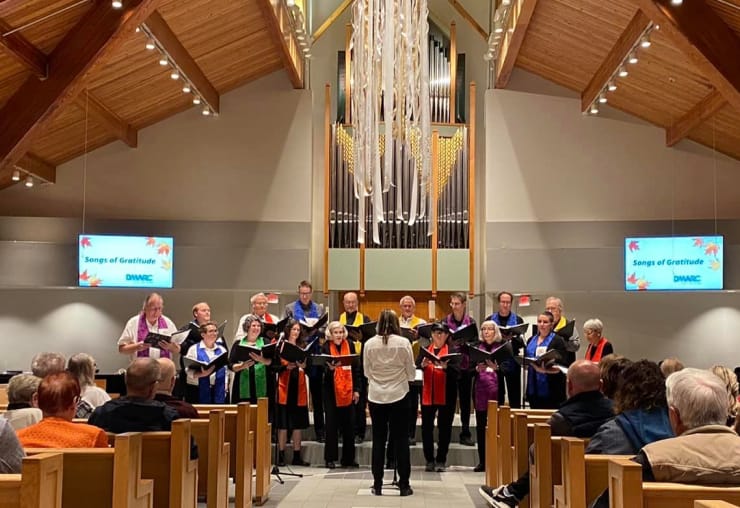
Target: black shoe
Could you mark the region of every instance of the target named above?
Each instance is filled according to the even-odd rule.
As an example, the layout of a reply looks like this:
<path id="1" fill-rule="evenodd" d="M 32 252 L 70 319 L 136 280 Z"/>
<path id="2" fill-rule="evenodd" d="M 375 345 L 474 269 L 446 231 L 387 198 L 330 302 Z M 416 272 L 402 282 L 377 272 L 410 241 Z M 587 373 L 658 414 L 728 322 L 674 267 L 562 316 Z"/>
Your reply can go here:
<path id="1" fill-rule="evenodd" d="M 409 486 L 401 486 L 403 487 L 399 487 L 399 495 L 402 497 L 409 496 L 413 494 L 413 489 Z"/>
<path id="2" fill-rule="evenodd" d="M 382 486 L 372 486 L 371 488 L 371 492 L 373 495 L 380 496 L 382 495 Z"/>
<path id="3" fill-rule="evenodd" d="M 294 452 L 293 457 L 291 464 L 293 465 L 300 466 L 310 466 L 310 463 L 305 461 L 301 458 L 300 452 Z"/>
<path id="4" fill-rule="evenodd" d="M 326 462 L 325 467 L 329 469 L 335 469 L 336 467 L 336 466 L 335 462 L 331 461 L 327 461 L 329 462 Z"/>
<path id="5" fill-rule="evenodd" d="M 485 467 L 484 464 L 480 463 L 477 465 L 476 465 L 473 471 L 476 472 L 483 472 L 485 471 Z"/>
<path id="6" fill-rule="evenodd" d="M 343 463 L 340 465 L 344 468 L 353 469 L 359 468 L 359 464 L 356 462 L 351 462 L 353 463 L 345 464 L 347 463 Z"/>
<path id="7" fill-rule="evenodd" d="M 446 463 L 442 462 L 437 462 L 435 468 L 436 472 L 445 472 L 446 470 Z"/>
<path id="8" fill-rule="evenodd" d="M 278 455 L 277 466 L 281 467 L 286 466 L 285 457 L 285 452 L 283 451 L 279 451 Z"/>
<path id="9" fill-rule="evenodd" d="M 426 464 L 425 471 L 428 472 L 434 472 L 435 470 L 435 463 L 433 462 L 427 462 Z"/>
<path id="10" fill-rule="evenodd" d="M 475 443 L 470 436 L 461 436 L 459 442 L 460 440 L 460 444 L 467 446 L 475 446 Z"/>
<path id="11" fill-rule="evenodd" d="M 358 444 L 362 444 L 364 440 L 365 439 L 361 436 L 356 436 L 355 439 L 355 443 Z"/>
<path id="12" fill-rule="evenodd" d="M 509 493 L 504 485 L 494 489 L 487 486 L 482 486 L 479 488 L 479 492 L 484 499 L 492 506 L 496 508 L 513 508 L 519 505 L 519 501 Z"/>

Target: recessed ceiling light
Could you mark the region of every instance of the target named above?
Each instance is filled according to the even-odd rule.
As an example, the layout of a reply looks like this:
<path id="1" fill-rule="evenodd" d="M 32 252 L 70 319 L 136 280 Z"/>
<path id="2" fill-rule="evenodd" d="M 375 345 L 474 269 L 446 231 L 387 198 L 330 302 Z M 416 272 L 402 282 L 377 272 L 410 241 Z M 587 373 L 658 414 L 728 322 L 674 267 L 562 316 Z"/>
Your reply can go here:
<path id="1" fill-rule="evenodd" d="M 120 0 L 112 0 L 112 4 L 111 4 L 114 9 L 121 9 L 123 5 L 122 1 Z"/>

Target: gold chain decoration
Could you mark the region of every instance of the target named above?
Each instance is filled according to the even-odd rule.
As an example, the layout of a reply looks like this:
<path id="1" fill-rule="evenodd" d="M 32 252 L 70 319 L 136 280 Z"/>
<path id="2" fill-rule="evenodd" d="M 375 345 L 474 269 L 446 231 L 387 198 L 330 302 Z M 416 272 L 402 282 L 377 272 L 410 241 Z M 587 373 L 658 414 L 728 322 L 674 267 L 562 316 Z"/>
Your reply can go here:
<path id="1" fill-rule="evenodd" d="M 439 169 L 437 177 L 438 196 L 442 194 L 449 179 L 454 167 L 457 162 L 458 158 L 462 152 L 464 140 L 463 136 L 462 129 L 458 128 L 452 137 L 439 137 Z M 428 185 L 428 189 L 431 193 L 431 181 Z"/>

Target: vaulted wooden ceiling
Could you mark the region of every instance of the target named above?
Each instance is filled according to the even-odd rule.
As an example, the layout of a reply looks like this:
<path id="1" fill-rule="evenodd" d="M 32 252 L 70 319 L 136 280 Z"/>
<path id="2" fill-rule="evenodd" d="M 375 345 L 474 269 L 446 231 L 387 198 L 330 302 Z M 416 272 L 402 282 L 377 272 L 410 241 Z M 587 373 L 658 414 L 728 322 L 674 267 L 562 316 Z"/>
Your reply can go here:
<path id="1" fill-rule="evenodd" d="M 660 26 L 651 33 L 652 46 L 638 50 L 639 62 L 628 66 L 629 76 L 617 80 L 617 89 L 607 94 L 608 105 L 666 129 L 666 142 L 670 147 L 685 137 L 740 160 L 740 0 L 684 0 L 682 6 L 672 5 L 671 0 L 519 0 L 520 4 L 533 8 L 532 17 L 513 30 L 524 28 L 523 41 L 515 57 L 515 65 L 581 94 L 584 111 L 605 83 L 603 78 L 614 70 L 641 30 L 651 22 Z"/>
<path id="2" fill-rule="evenodd" d="M 47 181 L 54 181 L 56 166 L 89 150 L 119 140 L 135 148 L 139 130 L 193 106 L 193 95 L 182 93 L 183 81 L 170 78 L 171 68 L 158 65 L 160 51 L 145 49 L 148 38 L 144 30 L 136 30 L 142 24 L 152 33 L 209 104 L 218 110 L 218 96 L 286 66 L 294 86 L 300 86 L 303 75 L 296 77 L 294 69 L 288 69 L 291 57 L 284 41 L 279 13 L 273 10 L 270 0 L 123 0 L 123 9 L 112 9 L 111 0 L 0 0 L 0 174 L 0 189 L 15 184 L 10 178 L 15 168 L 19 168 Z"/>

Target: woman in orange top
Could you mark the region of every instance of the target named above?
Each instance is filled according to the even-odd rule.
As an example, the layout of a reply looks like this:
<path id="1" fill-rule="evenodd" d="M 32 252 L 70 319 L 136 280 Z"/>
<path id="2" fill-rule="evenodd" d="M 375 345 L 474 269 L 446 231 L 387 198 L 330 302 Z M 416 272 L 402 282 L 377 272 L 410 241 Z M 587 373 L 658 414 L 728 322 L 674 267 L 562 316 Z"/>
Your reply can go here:
<path id="1" fill-rule="evenodd" d="M 583 326 L 585 336 L 589 343 L 585 355 L 585 359 L 595 363 L 599 363 L 603 357 L 614 352 L 612 344 L 603 336 L 603 322 L 597 318 L 593 318 L 586 321 Z"/>
<path id="2" fill-rule="evenodd" d="M 276 409 L 276 426 L 278 430 L 278 441 L 279 447 L 278 466 L 285 466 L 285 450 L 288 429 L 292 429 L 292 436 L 293 454 L 292 465 L 310 466 L 301 457 L 301 448 L 302 430 L 307 428 L 309 424 L 307 387 L 305 374 L 306 362 L 289 362 L 281 358 L 278 370 L 278 395 Z M 291 318 L 287 323 L 284 330 L 284 340 L 300 347 L 304 347 L 303 341 L 301 337 L 301 325 Z"/>
<path id="3" fill-rule="evenodd" d="M 86 424 L 73 422 L 81 392 L 79 382 L 67 371 L 50 375 L 41 380 L 37 393 L 37 404 L 43 415 L 43 419 L 39 422 L 17 432 L 20 443 L 26 448 L 73 448 L 108 447 L 108 441 L 106 432 L 98 427 Z"/>
<path id="4" fill-rule="evenodd" d="M 327 362 L 324 377 L 323 387 L 324 407 L 326 414 L 326 441 L 324 449 L 324 456 L 327 468 L 334 469 L 338 458 L 338 436 L 341 431 L 343 439 L 341 466 L 352 468 L 359 467 L 355 459 L 354 424 L 355 413 L 354 409 L 360 398 L 360 374 L 359 363 L 356 357 L 351 366 L 343 366 L 337 362 Z M 335 320 L 328 325 L 326 331 L 327 341 L 322 348 L 322 354 L 333 356 L 345 356 L 356 353 L 355 342 L 347 338 L 348 333 L 344 325 Z"/>

